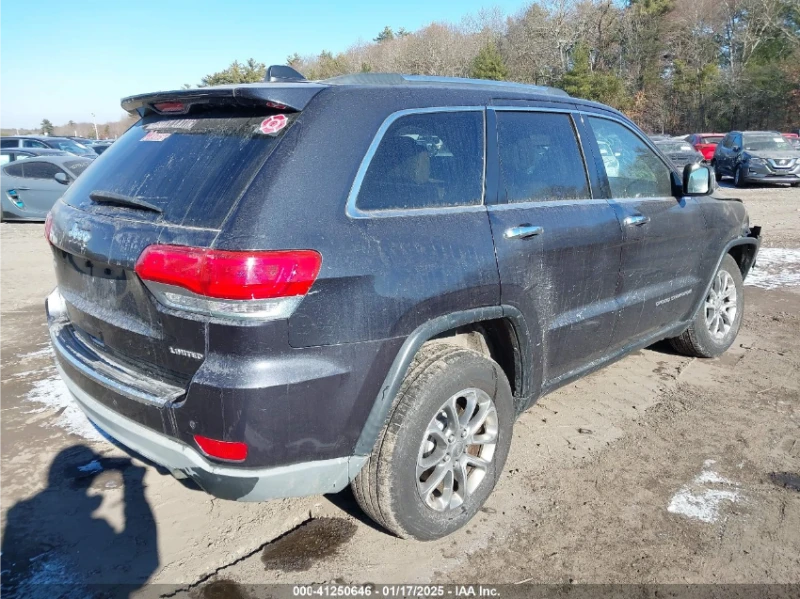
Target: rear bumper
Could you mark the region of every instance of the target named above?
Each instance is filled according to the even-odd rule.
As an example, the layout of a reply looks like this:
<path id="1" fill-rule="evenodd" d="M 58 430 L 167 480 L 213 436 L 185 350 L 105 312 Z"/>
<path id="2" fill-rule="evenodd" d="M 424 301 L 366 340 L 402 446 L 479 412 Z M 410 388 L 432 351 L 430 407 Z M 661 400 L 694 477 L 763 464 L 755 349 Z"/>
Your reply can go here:
<path id="1" fill-rule="evenodd" d="M 92 422 L 124 446 L 167 469 L 179 478 L 191 478 L 207 492 L 221 498 L 245 501 L 259 501 L 279 498 L 339 492 L 356 476 L 367 456 L 349 456 L 307 461 L 264 468 L 226 465 L 212 462 L 182 439 L 167 435 L 162 431 L 169 430 L 174 417 L 173 402 L 179 403 L 183 399 L 184 390 L 159 381 L 137 379 L 121 365 L 110 363 L 102 356 L 92 354 L 74 340 L 63 310 L 63 301 L 57 289 L 47 300 L 48 325 L 59 373 L 76 401 Z"/>
<path id="2" fill-rule="evenodd" d="M 58 363 L 59 372 L 77 403 L 93 423 L 127 448 L 166 468 L 179 477 L 189 477 L 207 492 L 220 498 L 244 501 L 260 501 L 278 498 L 340 492 L 354 478 L 367 457 L 348 457 L 263 469 L 247 469 L 222 466 L 208 462 L 199 452 L 184 444 L 137 423 L 111 410 L 90 396 L 76 384 Z M 54 346 L 58 357 L 59 350 Z"/>

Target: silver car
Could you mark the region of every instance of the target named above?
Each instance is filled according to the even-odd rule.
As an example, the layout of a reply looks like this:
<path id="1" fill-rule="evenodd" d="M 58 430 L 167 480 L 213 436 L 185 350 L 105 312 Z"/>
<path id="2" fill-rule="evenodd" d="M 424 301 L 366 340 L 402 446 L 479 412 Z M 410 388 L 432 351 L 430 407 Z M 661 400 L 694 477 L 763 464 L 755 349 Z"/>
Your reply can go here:
<path id="1" fill-rule="evenodd" d="M 63 156 L 39 156 L 11 162 L 0 168 L 0 182 L 2 197 L 2 221 L 44 221 L 48 212 L 69 186 L 91 164 L 92 160 L 71 155 Z"/>

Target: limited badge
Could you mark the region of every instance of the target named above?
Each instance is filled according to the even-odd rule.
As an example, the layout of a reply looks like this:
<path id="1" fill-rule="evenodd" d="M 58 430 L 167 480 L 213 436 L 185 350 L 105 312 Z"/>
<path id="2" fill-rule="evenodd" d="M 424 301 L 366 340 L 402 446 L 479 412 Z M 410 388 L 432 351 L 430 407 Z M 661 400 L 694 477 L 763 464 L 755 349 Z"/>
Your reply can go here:
<path id="1" fill-rule="evenodd" d="M 275 133 L 283 129 L 288 123 L 288 118 L 282 114 L 276 114 L 265 119 L 260 123 L 259 129 L 262 133 L 267 134 Z"/>

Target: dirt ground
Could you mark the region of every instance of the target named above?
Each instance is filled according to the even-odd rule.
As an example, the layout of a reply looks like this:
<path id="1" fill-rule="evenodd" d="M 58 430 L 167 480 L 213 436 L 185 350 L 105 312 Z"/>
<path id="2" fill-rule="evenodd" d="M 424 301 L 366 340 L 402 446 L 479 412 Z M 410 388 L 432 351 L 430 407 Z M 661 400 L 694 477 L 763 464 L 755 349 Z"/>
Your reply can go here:
<path id="1" fill-rule="evenodd" d="M 86 584 L 128 583 L 133 596 L 243 597 L 245 584 L 318 582 L 559 583 L 800 583 L 800 189 L 729 189 L 717 192 L 745 199 L 753 224 L 763 225 L 763 253 L 746 289 L 745 325 L 732 349 L 720 359 L 700 360 L 675 355 L 664 343 L 641 351 L 543 399 L 518 420 L 505 474 L 482 512 L 465 529 L 439 542 L 425 543 L 398 540 L 374 528 L 356 506 L 350 493 L 248 505 L 215 499 L 126 454 L 102 436 L 75 407 L 55 374 L 43 319 L 43 299 L 55 284 L 41 225 L 3 224 L 0 228 L 2 304 L 2 486 L 3 564 L 4 592 L 22 597 L 87 596 Z M 69 584 L 54 593 L 52 584 Z"/>

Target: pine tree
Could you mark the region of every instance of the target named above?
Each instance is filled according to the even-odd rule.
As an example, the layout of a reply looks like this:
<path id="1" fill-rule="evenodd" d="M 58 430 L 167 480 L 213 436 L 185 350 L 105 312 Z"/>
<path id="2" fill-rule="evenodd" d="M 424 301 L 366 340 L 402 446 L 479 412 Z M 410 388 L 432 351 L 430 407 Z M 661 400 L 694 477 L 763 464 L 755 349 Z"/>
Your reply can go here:
<path id="1" fill-rule="evenodd" d="M 582 43 L 578 43 L 573 50 L 572 59 L 572 68 L 563 75 L 561 82 L 561 88 L 572 96 L 587 99 L 591 97 L 592 93 L 592 73 L 590 67 L 588 47 Z"/>
<path id="2" fill-rule="evenodd" d="M 381 43 L 386 41 L 390 41 L 394 39 L 395 35 L 391 27 L 387 25 L 378 35 L 374 40 L 376 42 Z"/>
<path id="3" fill-rule="evenodd" d="M 41 134 L 51 136 L 54 131 L 54 127 L 52 123 L 47 119 L 43 119 L 40 125 Z"/>
<path id="4" fill-rule="evenodd" d="M 263 81 L 266 73 L 266 65 L 258 62 L 251 58 L 244 64 L 234 61 L 227 69 L 203 77 L 200 87 L 229 84 L 248 83 L 253 83 Z"/>
<path id="5" fill-rule="evenodd" d="M 499 80 L 505 80 L 508 76 L 508 70 L 499 51 L 494 43 L 487 43 L 479 52 L 473 62 L 470 74 L 471 77 L 476 79 Z"/>

